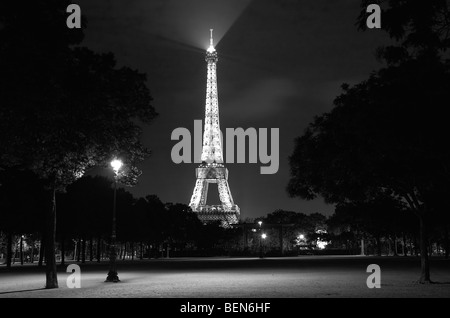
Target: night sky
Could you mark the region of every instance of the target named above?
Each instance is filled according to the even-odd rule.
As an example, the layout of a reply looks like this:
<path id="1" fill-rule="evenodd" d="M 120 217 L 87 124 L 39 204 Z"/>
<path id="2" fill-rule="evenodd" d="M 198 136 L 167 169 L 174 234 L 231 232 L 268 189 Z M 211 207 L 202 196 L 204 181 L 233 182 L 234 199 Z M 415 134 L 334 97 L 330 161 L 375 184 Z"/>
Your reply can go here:
<path id="1" fill-rule="evenodd" d="M 148 87 L 154 100 L 153 104 L 160 115 L 151 125 L 144 128 L 143 141 L 154 153 L 139 166 L 143 171 L 139 185 L 129 190 L 137 197 L 155 193 L 165 202 L 189 203 L 194 186 L 196 164 L 173 164 L 170 151 L 177 141 L 171 141 L 171 133 L 175 128 L 185 127 L 193 131 L 194 120 L 204 118 L 206 75 L 205 51 L 208 45 L 210 28 L 214 29 L 216 48 L 219 54 L 218 75 L 219 101 L 221 128 L 280 128 L 280 169 L 275 175 L 260 175 L 260 164 L 227 164 L 230 186 L 235 203 L 241 207 L 241 218 L 253 218 L 281 209 L 307 213 L 319 212 L 329 216 L 335 208 L 322 200 L 306 201 L 289 198 L 285 189 L 289 179 L 288 157 L 293 149 L 295 136 L 300 136 L 314 117 L 332 109 L 333 100 L 340 92 L 341 83 L 356 83 L 368 77 L 369 73 L 381 66 L 376 60 L 374 54 L 376 48 L 387 41 L 385 34 L 380 30 L 357 31 L 355 23 L 360 10 L 360 0 L 325 1 L 273 0 L 177 0 L 94 1 L 81 0 L 77 2 L 88 21 L 83 44 L 97 52 L 113 52 L 120 66 L 125 65 L 148 74 Z M 209 197 L 214 204 L 219 196 L 210 185 Z"/>

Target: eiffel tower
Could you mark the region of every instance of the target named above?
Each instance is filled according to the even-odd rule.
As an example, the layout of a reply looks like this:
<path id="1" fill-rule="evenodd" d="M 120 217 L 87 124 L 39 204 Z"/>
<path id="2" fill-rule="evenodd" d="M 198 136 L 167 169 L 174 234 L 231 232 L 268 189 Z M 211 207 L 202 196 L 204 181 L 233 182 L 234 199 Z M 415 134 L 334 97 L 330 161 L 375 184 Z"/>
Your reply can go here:
<path id="1" fill-rule="evenodd" d="M 240 212 L 239 207 L 234 203 L 228 183 L 228 169 L 224 166 L 223 161 L 222 145 L 220 133 L 218 97 L 216 66 L 218 59 L 217 53 L 214 47 L 213 38 L 211 29 L 211 33 L 210 46 L 207 51 L 205 60 L 207 63 L 207 82 L 204 131 L 203 138 L 203 145 L 201 157 L 202 162 L 196 170 L 196 182 L 192 197 L 189 205 L 203 223 L 208 223 L 216 221 L 220 221 L 223 227 L 228 227 L 232 224 L 238 223 Z M 217 183 L 221 205 L 206 205 L 207 200 L 208 188 L 210 183 Z"/>

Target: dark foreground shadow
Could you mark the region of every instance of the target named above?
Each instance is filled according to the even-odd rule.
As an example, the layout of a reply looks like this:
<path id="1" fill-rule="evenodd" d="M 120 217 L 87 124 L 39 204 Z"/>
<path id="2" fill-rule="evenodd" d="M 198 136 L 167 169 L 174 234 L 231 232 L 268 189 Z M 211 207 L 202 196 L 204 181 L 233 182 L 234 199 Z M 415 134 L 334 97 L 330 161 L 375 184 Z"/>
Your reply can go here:
<path id="1" fill-rule="evenodd" d="M 443 282 L 435 281 L 427 282 L 423 283 L 419 281 L 413 281 L 413 283 L 420 285 L 450 285 L 450 281 L 448 282 Z"/>
<path id="2" fill-rule="evenodd" d="M 11 294 L 16 293 L 29 292 L 45 290 L 47 288 L 38 288 L 34 289 L 22 290 L 12 291 L 0 292 L 0 295 Z"/>

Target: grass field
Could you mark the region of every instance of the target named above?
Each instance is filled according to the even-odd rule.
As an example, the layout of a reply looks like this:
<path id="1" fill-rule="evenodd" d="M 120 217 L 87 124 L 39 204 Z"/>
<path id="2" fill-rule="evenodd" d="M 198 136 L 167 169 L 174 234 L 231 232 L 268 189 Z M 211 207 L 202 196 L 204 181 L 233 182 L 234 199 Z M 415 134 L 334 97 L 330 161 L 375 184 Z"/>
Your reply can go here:
<path id="1" fill-rule="evenodd" d="M 59 289 L 46 290 L 44 269 L 33 265 L 16 265 L 7 270 L 4 265 L 0 266 L 0 298 L 11 297 L 81 297 L 85 298 L 96 297 L 209 298 L 281 298 L 328 297 L 387 297 L 450 297 L 450 260 L 432 259 L 431 266 L 431 277 L 435 284 L 421 285 L 416 283 L 420 272 L 420 259 L 412 257 L 300 256 L 285 258 L 184 258 L 123 261 L 118 262 L 119 283 L 104 283 L 108 269 L 108 263 L 93 263 L 79 264 L 81 269 L 81 289 L 69 289 L 66 284 L 67 277 L 71 274 L 65 272 L 65 268 L 59 268 Z M 381 269 L 381 289 L 369 289 L 365 283 L 369 275 L 366 271 L 368 264 L 378 264 Z"/>

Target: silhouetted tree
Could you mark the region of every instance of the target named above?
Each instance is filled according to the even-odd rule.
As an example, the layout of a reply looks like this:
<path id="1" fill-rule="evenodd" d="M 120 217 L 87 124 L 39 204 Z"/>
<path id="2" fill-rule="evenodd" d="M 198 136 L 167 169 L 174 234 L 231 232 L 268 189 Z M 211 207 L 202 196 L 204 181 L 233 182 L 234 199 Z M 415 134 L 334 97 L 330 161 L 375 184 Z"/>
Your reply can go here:
<path id="1" fill-rule="evenodd" d="M 197 238 L 198 232 L 201 226 L 201 223 L 196 214 L 192 212 L 191 208 L 187 205 L 178 203 L 177 204 L 167 203 L 165 207 L 164 220 L 164 237 L 170 244 L 175 243 L 182 245 L 184 245 L 189 242 L 194 242 Z"/>
<path id="2" fill-rule="evenodd" d="M 387 1 L 389 7 L 386 12 L 389 18 L 384 20 L 384 26 L 391 36 L 399 41 L 397 46 L 380 49 L 380 56 L 388 62 L 388 67 L 372 74 L 369 79 L 351 87 L 343 85 L 343 94 L 334 100 L 335 109 L 317 118 L 309 125 L 304 135 L 296 140 L 295 149 L 290 159 L 291 175 L 288 190 L 291 195 L 309 199 L 321 195 L 329 202 L 341 203 L 356 201 L 366 201 L 378 193 L 388 192 L 407 203 L 410 210 L 419 218 L 420 230 L 421 270 L 420 283 L 430 282 L 429 262 L 427 248 L 428 243 L 427 226 L 434 204 L 435 193 L 448 193 L 450 177 L 448 166 L 450 152 L 447 146 L 449 131 L 445 115 L 450 94 L 450 73 L 447 64 L 442 59 L 449 46 L 448 35 L 449 28 L 448 17 L 447 1 L 434 0 L 429 2 L 417 1 Z M 364 27 L 361 17 L 359 26 Z"/>
<path id="3" fill-rule="evenodd" d="M 319 230 L 326 230 L 326 216 L 319 213 L 305 214 L 291 211 L 287 211 L 279 209 L 267 215 L 263 220 L 263 227 L 271 230 L 271 234 L 270 241 L 276 242 L 278 248 L 282 239 L 290 249 L 295 243 L 299 235 L 304 235 L 305 239 L 304 239 L 308 246 L 313 247 L 317 239 L 323 235 L 319 233 Z M 280 230 L 281 232 L 281 238 L 280 237 Z"/>
<path id="4" fill-rule="evenodd" d="M 99 240 L 110 235 L 111 222 L 112 218 L 112 204 L 113 192 L 112 185 L 113 179 L 101 176 L 86 176 L 77 180 L 66 188 L 66 193 L 60 195 L 59 214 L 59 221 L 57 227 L 58 237 L 62 245 L 73 240 L 87 239 L 91 240 L 95 238 Z"/>
<path id="5" fill-rule="evenodd" d="M 0 97 L 0 116 L 2 123 L 0 130 L 0 167 L 16 166 L 31 170 L 44 180 L 49 190 L 48 200 L 52 203 L 47 215 L 46 252 L 46 288 L 58 288 L 55 255 L 56 193 L 83 175 L 86 170 L 96 165 L 103 165 L 115 156 L 120 156 L 124 161 L 129 176 L 134 182 L 139 172 L 134 166 L 150 152 L 139 143 L 141 131 L 135 119 L 148 123 L 156 116 L 155 111 L 150 104 L 151 98 L 145 83 L 147 76 L 125 67 L 118 69 L 112 54 L 96 54 L 85 48 L 72 48 L 83 39 L 83 30 L 69 30 L 66 25 L 66 8 L 70 1 L 50 1 L 38 0 L 24 5 L 20 2 L 5 1 L 0 4 L 0 70 L 0 85 L 2 89 Z"/>
<path id="6" fill-rule="evenodd" d="M 354 233 L 356 239 L 368 239 L 373 238 L 376 242 L 377 254 L 381 255 L 382 251 L 381 246 L 381 242 L 382 238 L 390 239 L 392 237 L 395 239 L 396 234 L 400 234 L 403 229 L 402 224 L 406 215 L 404 204 L 390 196 L 384 195 L 372 198 L 364 202 L 353 202 L 341 203 L 336 206 L 335 212 L 328 221 L 328 223 L 332 229 L 340 228 L 340 232 L 350 232 Z"/>
<path id="7" fill-rule="evenodd" d="M 0 231 L 6 232 L 7 244 L 7 267 L 10 267 L 11 263 L 13 239 L 14 235 L 20 235 L 41 232 L 43 227 L 42 220 L 44 212 L 47 207 L 44 197 L 45 191 L 42 183 L 32 171 L 23 171 L 11 168 L 0 170 Z"/>
<path id="8" fill-rule="evenodd" d="M 388 33 L 391 38 L 396 40 L 397 43 L 378 48 L 377 53 L 377 57 L 391 65 L 397 65 L 412 59 L 437 59 L 445 53 L 450 45 L 450 23 L 449 0 L 430 0 L 426 1 L 414 0 L 362 0 L 361 5 L 362 9 L 357 23 L 359 30 L 367 30 L 366 24 L 367 14 L 366 9 L 369 4 L 375 3 L 379 3 L 383 9 L 382 16 L 382 29 Z"/>

